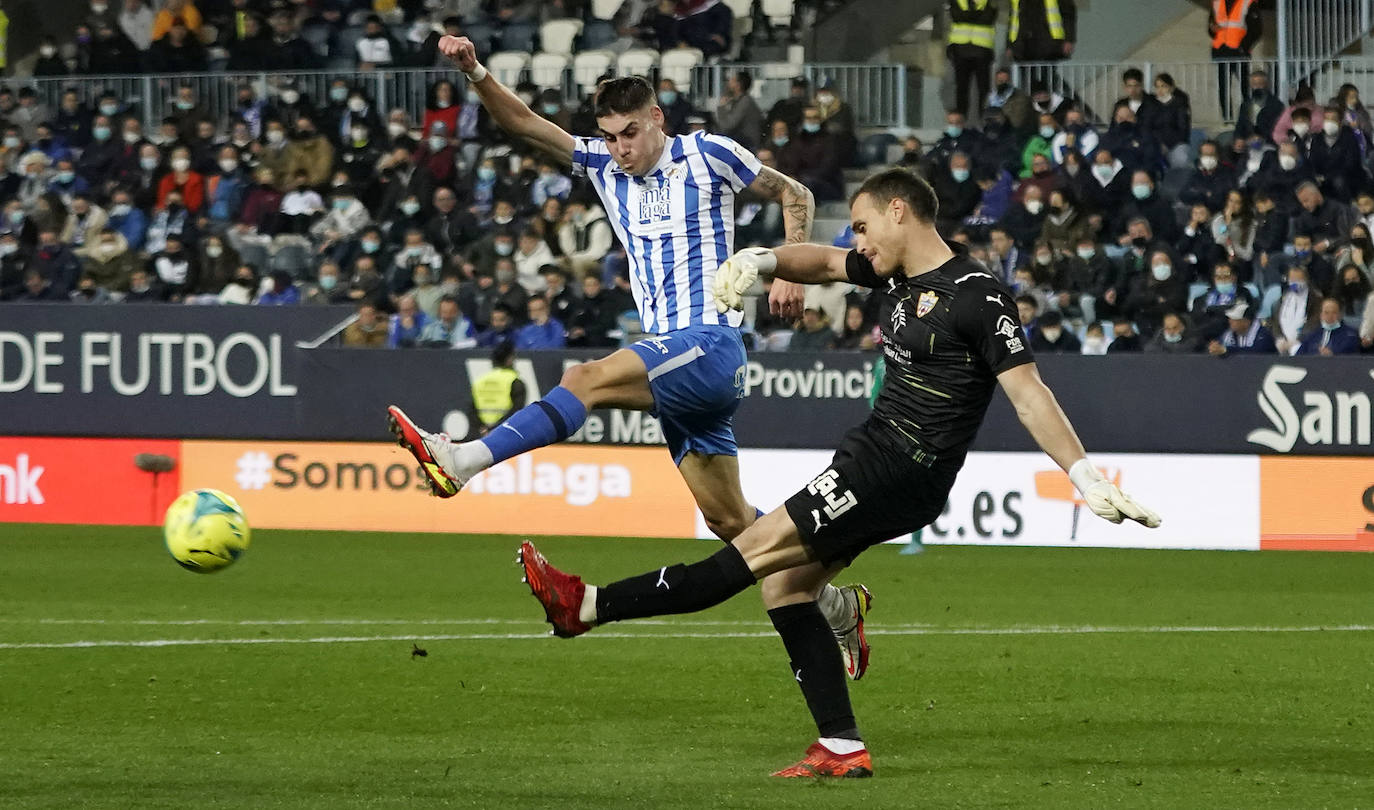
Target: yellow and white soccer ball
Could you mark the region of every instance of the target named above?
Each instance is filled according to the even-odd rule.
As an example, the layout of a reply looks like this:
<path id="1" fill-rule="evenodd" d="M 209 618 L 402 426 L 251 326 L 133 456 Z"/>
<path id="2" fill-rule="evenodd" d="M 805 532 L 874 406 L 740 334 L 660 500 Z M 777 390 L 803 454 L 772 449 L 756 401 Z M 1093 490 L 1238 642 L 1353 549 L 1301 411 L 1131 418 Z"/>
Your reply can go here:
<path id="1" fill-rule="evenodd" d="M 183 568 L 200 573 L 211 573 L 227 567 L 240 557 L 249 545 L 251 532 L 241 506 L 230 496 L 215 489 L 198 489 L 184 493 L 169 506 L 165 516 L 164 537 L 169 553 Z"/>

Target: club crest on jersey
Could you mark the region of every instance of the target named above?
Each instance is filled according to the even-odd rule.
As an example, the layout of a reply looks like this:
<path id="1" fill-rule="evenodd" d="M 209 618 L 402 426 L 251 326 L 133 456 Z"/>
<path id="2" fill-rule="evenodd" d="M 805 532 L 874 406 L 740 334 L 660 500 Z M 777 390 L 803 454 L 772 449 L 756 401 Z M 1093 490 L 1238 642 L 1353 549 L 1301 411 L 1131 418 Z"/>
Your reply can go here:
<path id="1" fill-rule="evenodd" d="M 932 291 L 925 291 L 919 297 L 916 309 L 916 315 L 919 319 L 931 311 L 939 299 L 938 295 Z"/>

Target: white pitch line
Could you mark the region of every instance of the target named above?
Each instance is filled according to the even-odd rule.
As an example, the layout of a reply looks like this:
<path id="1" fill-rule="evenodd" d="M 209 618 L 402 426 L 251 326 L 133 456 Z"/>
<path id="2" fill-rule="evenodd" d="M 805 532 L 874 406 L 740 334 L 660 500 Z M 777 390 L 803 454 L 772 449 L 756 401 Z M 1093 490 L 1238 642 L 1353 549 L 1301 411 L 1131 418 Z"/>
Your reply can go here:
<path id="1" fill-rule="evenodd" d="M 128 626 L 369 626 L 401 625 L 406 626 L 495 625 L 533 625 L 544 624 L 540 619 L 469 618 L 443 619 L 282 619 L 258 620 L 192 619 L 179 620 L 129 619 L 22 618 L 0 618 L 0 624 Z M 646 619 L 636 621 L 636 625 L 655 626 L 706 626 L 767 628 L 767 624 L 757 621 L 701 620 L 694 621 Z M 931 626 L 923 624 L 902 626 Z"/>
<path id="2" fill-rule="evenodd" d="M 375 636 L 334 636 L 303 638 L 92 640 L 65 642 L 36 642 L 0 643 L 0 649 L 67 649 L 282 644 L 332 644 L 411 641 L 470 641 L 547 639 L 549 633 L 414 634 Z M 1374 632 L 1374 625 L 1336 625 L 1332 626 L 1230 626 L 1069 627 L 945 628 L 873 628 L 870 634 L 888 636 L 950 636 L 973 635 L 1004 636 L 1037 635 L 1153 634 L 1234 633 L 1281 633 Z M 774 632 L 702 632 L 634 633 L 603 631 L 586 636 L 591 639 L 719 639 L 772 637 Z"/>

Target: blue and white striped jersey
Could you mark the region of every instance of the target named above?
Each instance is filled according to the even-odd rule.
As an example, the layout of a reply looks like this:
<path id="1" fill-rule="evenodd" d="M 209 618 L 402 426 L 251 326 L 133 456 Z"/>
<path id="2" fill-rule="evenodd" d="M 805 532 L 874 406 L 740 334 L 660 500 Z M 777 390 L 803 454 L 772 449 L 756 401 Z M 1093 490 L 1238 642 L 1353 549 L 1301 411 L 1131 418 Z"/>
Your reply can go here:
<path id="1" fill-rule="evenodd" d="M 575 137 L 573 173 L 588 177 L 598 193 L 629 260 L 631 288 L 646 332 L 660 334 L 697 325 L 740 325 L 742 312 L 719 315 L 710 296 L 716 269 L 733 254 L 735 195 L 754 181 L 762 166 L 752 153 L 729 138 L 700 132 L 667 139 L 662 157 L 654 169 L 641 178 L 626 174 L 615 162 L 602 138 Z"/>

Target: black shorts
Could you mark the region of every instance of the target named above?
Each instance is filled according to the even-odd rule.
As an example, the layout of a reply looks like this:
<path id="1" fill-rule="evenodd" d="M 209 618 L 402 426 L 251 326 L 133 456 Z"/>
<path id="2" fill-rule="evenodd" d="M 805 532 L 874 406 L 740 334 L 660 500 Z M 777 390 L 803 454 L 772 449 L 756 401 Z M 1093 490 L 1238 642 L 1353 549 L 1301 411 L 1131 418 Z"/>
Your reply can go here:
<path id="1" fill-rule="evenodd" d="M 847 432 L 829 467 L 785 502 L 785 508 L 798 529 L 802 541 L 815 559 L 827 564 L 850 561 L 868 547 L 915 531 L 933 522 L 941 514 L 961 463 L 917 461 L 898 434 L 871 420 Z"/>

